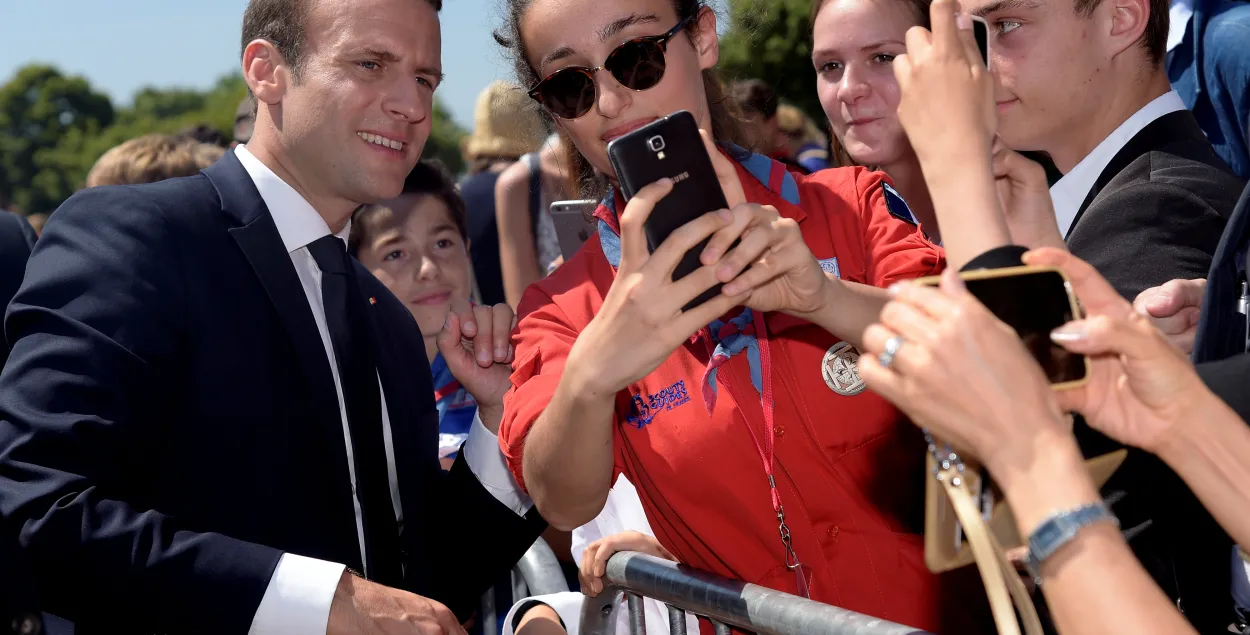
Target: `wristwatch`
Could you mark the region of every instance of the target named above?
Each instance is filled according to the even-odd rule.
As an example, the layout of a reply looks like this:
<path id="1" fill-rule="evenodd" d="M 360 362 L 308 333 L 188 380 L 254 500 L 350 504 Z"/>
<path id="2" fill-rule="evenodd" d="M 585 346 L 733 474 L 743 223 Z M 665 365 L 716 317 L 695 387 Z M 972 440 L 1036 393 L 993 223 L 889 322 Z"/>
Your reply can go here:
<path id="1" fill-rule="evenodd" d="M 1100 522 L 1109 521 L 1119 527 L 1119 521 L 1104 503 L 1100 501 L 1053 514 L 1044 521 L 1029 535 L 1028 542 L 1029 551 L 1025 561 L 1026 569 L 1040 586 L 1041 578 L 1041 565 L 1062 547 L 1075 538 L 1082 528 Z"/>

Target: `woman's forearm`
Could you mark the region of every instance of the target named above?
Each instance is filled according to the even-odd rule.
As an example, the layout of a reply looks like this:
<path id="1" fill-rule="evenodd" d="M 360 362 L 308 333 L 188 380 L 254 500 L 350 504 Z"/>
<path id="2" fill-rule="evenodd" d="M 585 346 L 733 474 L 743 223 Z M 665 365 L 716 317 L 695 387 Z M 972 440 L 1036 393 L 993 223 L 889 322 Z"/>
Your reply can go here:
<path id="1" fill-rule="evenodd" d="M 586 382 L 592 376 L 577 368 L 571 358 L 545 411 L 534 424 L 526 439 L 523 460 L 524 479 L 537 508 L 549 524 L 562 530 L 569 531 L 590 521 L 601 511 L 610 488 L 613 469 L 613 422 L 615 394 L 600 394 Z"/>
<path id="2" fill-rule="evenodd" d="M 881 311 L 888 299 L 888 290 L 857 283 L 830 279 L 826 285 L 826 298 L 822 303 L 822 308 L 813 314 L 799 316 L 813 323 L 858 348 L 862 346 L 862 335 L 867 326 L 877 321 Z"/>
<path id="3" fill-rule="evenodd" d="M 1185 482 L 1211 514 L 1242 548 L 1250 550 L 1250 430 L 1242 419 L 1213 394 L 1207 393 L 1195 406 L 1183 427 L 1178 427 L 1159 447 L 1157 453 Z"/>
<path id="4" fill-rule="evenodd" d="M 1003 212 L 1000 208 L 998 193 L 991 173 L 987 170 L 982 174 L 965 162 L 953 161 L 941 168 L 922 167 L 929 187 L 935 213 L 942 230 L 943 243 L 949 268 L 961 269 L 975 257 L 992 249 L 1013 243 Z"/>
<path id="5" fill-rule="evenodd" d="M 1090 635 L 1117 632 L 1148 633 L 1184 633 L 1193 631 L 1141 566 L 1124 541 L 1117 527 L 1110 523 L 1098 523 L 1082 529 L 1041 566 L 1042 588 L 1058 631 L 1066 635 Z M 989 467 L 1006 495 L 1016 519 L 1020 535 L 1026 538 L 1052 514 L 1098 502 L 1100 497 L 1084 466 L 1084 461 L 1072 436 L 1061 428 L 1053 427 Z"/>

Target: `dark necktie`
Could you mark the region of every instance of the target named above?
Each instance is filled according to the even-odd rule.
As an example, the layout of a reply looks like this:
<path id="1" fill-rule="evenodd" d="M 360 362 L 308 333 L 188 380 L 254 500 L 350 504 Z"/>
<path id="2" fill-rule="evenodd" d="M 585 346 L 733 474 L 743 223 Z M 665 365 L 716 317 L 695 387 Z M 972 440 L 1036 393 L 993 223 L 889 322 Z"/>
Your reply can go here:
<path id="1" fill-rule="evenodd" d="M 366 302 L 359 289 L 344 242 L 332 235 L 320 238 L 307 246 L 322 272 L 322 297 L 345 402 L 354 460 L 357 497 L 360 503 L 366 548 L 365 574 L 372 580 L 390 586 L 402 584 L 401 552 L 397 522 L 391 497 L 384 443 L 380 393 L 374 353 L 374 340 Z"/>

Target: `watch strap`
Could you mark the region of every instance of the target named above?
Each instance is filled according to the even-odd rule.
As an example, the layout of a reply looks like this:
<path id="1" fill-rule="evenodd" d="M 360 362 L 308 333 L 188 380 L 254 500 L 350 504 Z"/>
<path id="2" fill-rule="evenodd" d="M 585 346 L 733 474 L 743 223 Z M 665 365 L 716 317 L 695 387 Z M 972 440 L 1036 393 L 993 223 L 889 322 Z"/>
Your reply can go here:
<path id="1" fill-rule="evenodd" d="M 1028 538 L 1029 553 L 1026 563 L 1030 573 L 1037 581 L 1041 579 L 1041 565 L 1063 547 L 1074 539 L 1083 528 L 1100 522 L 1111 522 L 1118 527 L 1120 523 L 1104 502 L 1100 501 L 1075 508 L 1054 513 L 1035 528 Z"/>

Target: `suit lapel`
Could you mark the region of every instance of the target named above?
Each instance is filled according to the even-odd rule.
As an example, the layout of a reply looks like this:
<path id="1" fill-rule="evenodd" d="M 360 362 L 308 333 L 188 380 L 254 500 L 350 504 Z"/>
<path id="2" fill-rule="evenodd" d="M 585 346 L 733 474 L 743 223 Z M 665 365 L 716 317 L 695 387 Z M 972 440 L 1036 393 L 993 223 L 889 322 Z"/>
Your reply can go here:
<path id="1" fill-rule="evenodd" d="M 299 368 L 309 387 L 308 398 L 315 402 L 318 427 L 334 464 L 326 466 L 348 476 L 346 446 L 341 415 L 328 359 L 308 301 L 295 269 L 271 215 L 250 177 L 233 153 L 227 153 L 223 159 L 204 171 L 217 188 L 222 201 L 223 212 L 237 220 L 239 225 L 228 230 L 250 264 L 272 303 L 297 354 Z M 339 494 L 350 498 L 350 479 L 342 478 Z"/>
<path id="2" fill-rule="evenodd" d="M 1190 112 L 1185 109 L 1162 116 L 1150 123 L 1125 144 L 1101 173 L 1080 207 L 1064 239 L 1069 240 L 1076 230 L 1083 215 L 1110 182 L 1140 156 L 1172 142 L 1206 138 Z"/>

